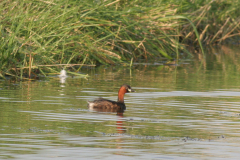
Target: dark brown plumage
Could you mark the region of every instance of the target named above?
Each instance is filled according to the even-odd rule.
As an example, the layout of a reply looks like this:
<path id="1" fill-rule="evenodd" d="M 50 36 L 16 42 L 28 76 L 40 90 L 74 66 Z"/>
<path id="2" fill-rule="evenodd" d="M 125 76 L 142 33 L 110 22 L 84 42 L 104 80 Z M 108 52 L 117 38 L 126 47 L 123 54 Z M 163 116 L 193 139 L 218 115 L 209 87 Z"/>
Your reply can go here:
<path id="1" fill-rule="evenodd" d="M 125 84 L 121 86 L 118 92 L 118 101 L 113 101 L 101 98 L 99 98 L 91 102 L 88 101 L 88 108 L 91 110 L 102 109 L 106 110 L 107 109 L 113 110 L 111 109 L 118 110 L 125 110 L 126 108 L 125 104 L 124 103 L 124 94 L 130 92 L 135 92 L 129 85 Z"/>

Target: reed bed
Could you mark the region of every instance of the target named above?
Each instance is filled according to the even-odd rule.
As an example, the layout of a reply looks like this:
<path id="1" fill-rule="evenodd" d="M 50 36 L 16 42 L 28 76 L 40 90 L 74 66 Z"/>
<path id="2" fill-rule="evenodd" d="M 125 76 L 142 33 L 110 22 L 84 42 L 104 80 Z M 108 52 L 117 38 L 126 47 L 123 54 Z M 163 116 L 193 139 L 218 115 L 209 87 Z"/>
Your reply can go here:
<path id="1" fill-rule="evenodd" d="M 1 40 L 0 38 L 0 76 L 4 78 L 4 75 L 10 75 L 22 78 L 25 74 L 30 76 L 32 72 L 38 72 L 44 74 L 47 72 L 58 72 L 61 68 L 72 67 L 70 64 L 79 64 L 79 66 L 73 68 L 77 73 L 83 65 L 116 64 L 132 63 L 142 59 L 148 60 L 162 58 L 171 59 L 193 56 L 187 49 L 189 45 L 199 47 L 204 54 L 202 44 L 221 43 L 230 40 L 237 41 L 239 37 L 239 29 L 240 17 L 238 9 L 239 2 L 236 0 L 231 0 L 226 2 L 221 0 L 210 1 L 194 0 L 189 1 L 185 0 L 177 1 L 161 1 L 155 0 L 151 1 L 139 0 L 135 1 L 119 0 L 97 0 L 93 1 L 87 0 L 83 1 L 67 0 L 37 0 L 33 1 L 29 0 L 1 0 L 0 5 L 1 14 L 0 19 Z"/>

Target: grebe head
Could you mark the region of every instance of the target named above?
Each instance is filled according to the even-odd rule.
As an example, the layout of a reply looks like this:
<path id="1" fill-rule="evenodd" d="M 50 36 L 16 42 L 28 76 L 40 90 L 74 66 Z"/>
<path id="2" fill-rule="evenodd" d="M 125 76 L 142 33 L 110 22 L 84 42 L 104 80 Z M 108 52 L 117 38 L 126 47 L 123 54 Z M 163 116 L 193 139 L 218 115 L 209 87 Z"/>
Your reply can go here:
<path id="1" fill-rule="evenodd" d="M 136 91 L 132 89 L 131 88 L 129 85 L 125 84 L 123 85 L 122 85 L 119 91 L 122 89 L 122 91 L 123 93 L 125 88 L 125 93 L 134 92 Z"/>
<path id="2" fill-rule="evenodd" d="M 132 92 L 136 92 L 132 89 L 131 88 L 129 85 L 125 84 L 124 85 L 123 84 L 119 90 L 118 95 L 118 102 L 124 103 L 124 94 L 127 93 Z"/>

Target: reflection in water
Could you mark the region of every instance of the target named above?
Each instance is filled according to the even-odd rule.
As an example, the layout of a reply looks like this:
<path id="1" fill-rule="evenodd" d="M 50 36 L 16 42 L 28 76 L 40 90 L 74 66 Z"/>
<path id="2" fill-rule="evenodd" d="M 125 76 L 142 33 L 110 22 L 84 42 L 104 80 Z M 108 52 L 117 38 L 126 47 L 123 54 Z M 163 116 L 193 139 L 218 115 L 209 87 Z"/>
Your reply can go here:
<path id="1" fill-rule="evenodd" d="M 124 122 L 123 117 L 123 111 L 121 112 L 122 111 L 118 112 L 120 111 L 117 112 L 118 119 L 116 124 L 117 128 L 117 133 L 118 133 L 122 134 L 126 132 L 126 128 L 123 127 L 123 120 Z"/>
<path id="2" fill-rule="evenodd" d="M 117 113 L 116 116 L 117 114 L 116 129 L 118 134 L 121 134 L 117 137 L 116 138 L 116 148 L 118 149 L 122 149 L 122 145 L 123 141 L 121 136 L 120 135 L 125 133 L 126 132 L 126 128 L 123 127 L 123 121 L 124 121 L 123 117 L 124 117 L 123 115 L 125 108 L 124 109 L 118 108 L 90 108 L 92 109 L 88 108 L 93 111 L 97 111 L 98 113 L 105 112 L 109 113 L 114 112 L 112 113 Z M 122 155 L 122 151 L 119 151 L 115 154 Z"/>
<path id="3" fill-rule="evenodd" d="M 89 108 L 90 110 L 95 111 L 101 113 L 101 112 L 105 112 L 112 113 L 110 112 L 117 113 L 117 119 L 116 124 L 117 128 L 115 129 L 117 129 L 117 133 L 121 134 L 126 132 L 126 128 L 123 127 L 123 120 L 124 122 L 123 117 L 124 117 L 123 115 L 125 108 L 124 109 L 116 108 Z"/>

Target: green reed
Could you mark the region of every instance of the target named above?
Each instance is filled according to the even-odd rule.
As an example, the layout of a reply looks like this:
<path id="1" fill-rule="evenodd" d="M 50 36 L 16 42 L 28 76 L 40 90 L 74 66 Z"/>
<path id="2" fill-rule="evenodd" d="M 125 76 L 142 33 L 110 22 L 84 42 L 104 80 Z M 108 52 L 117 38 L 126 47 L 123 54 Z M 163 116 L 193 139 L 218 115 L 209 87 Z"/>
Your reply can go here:
<path id="1" fill-rule="evenodd" d="M 217 42 L 221 42 L 231 37 L 233 38 L 239 28 L 239 22 L 236 2 L 231 0 L 236 4 L 232 6 L 230 2 L 223 2 L 228 7 L 223 11 L 219 11 L 219 7 L 223 7 L 220 0 L 203 2 L 199 0 L 193 1 L 149 1 L 139 0 L 135 1 L 117 0 L 76 1 L 72 0 L 65 1 L 61 0 L 57 1 L 51 0 L 47 1 L 15 0 L 2 0 L 0 3 L 0 10 L 2 14 L 0 18 L 0 57 L 0 76 L 9 75 L 13 75 L 23 77 L 24 74 L 30 74 L 37 69 L 44 75 L 46 71 L 53 72 L 57 72 L 71 64 L 80 65 L 76 72 L 84 65 L 91 64 L 115 64 L 127 62 L 131 60 L 136 61 L 140 59 L 155 59 L 163 57 L 170 59 L 178 58 L 180 52 L 186 55 L 191 56 L 186 47 L 189 44 L 200 45 L 203 54 L 202 42 L 212 43 Z M 210 26 L 214 22 L 217 29 L 213 30 L 214 26 Z M 218 12 L 218 16 L 214 14 L 214 10 Z M 57 67 L 54 71 L 51 66 Z M 224 27 L 229 30 L 223 31 Z"/>

